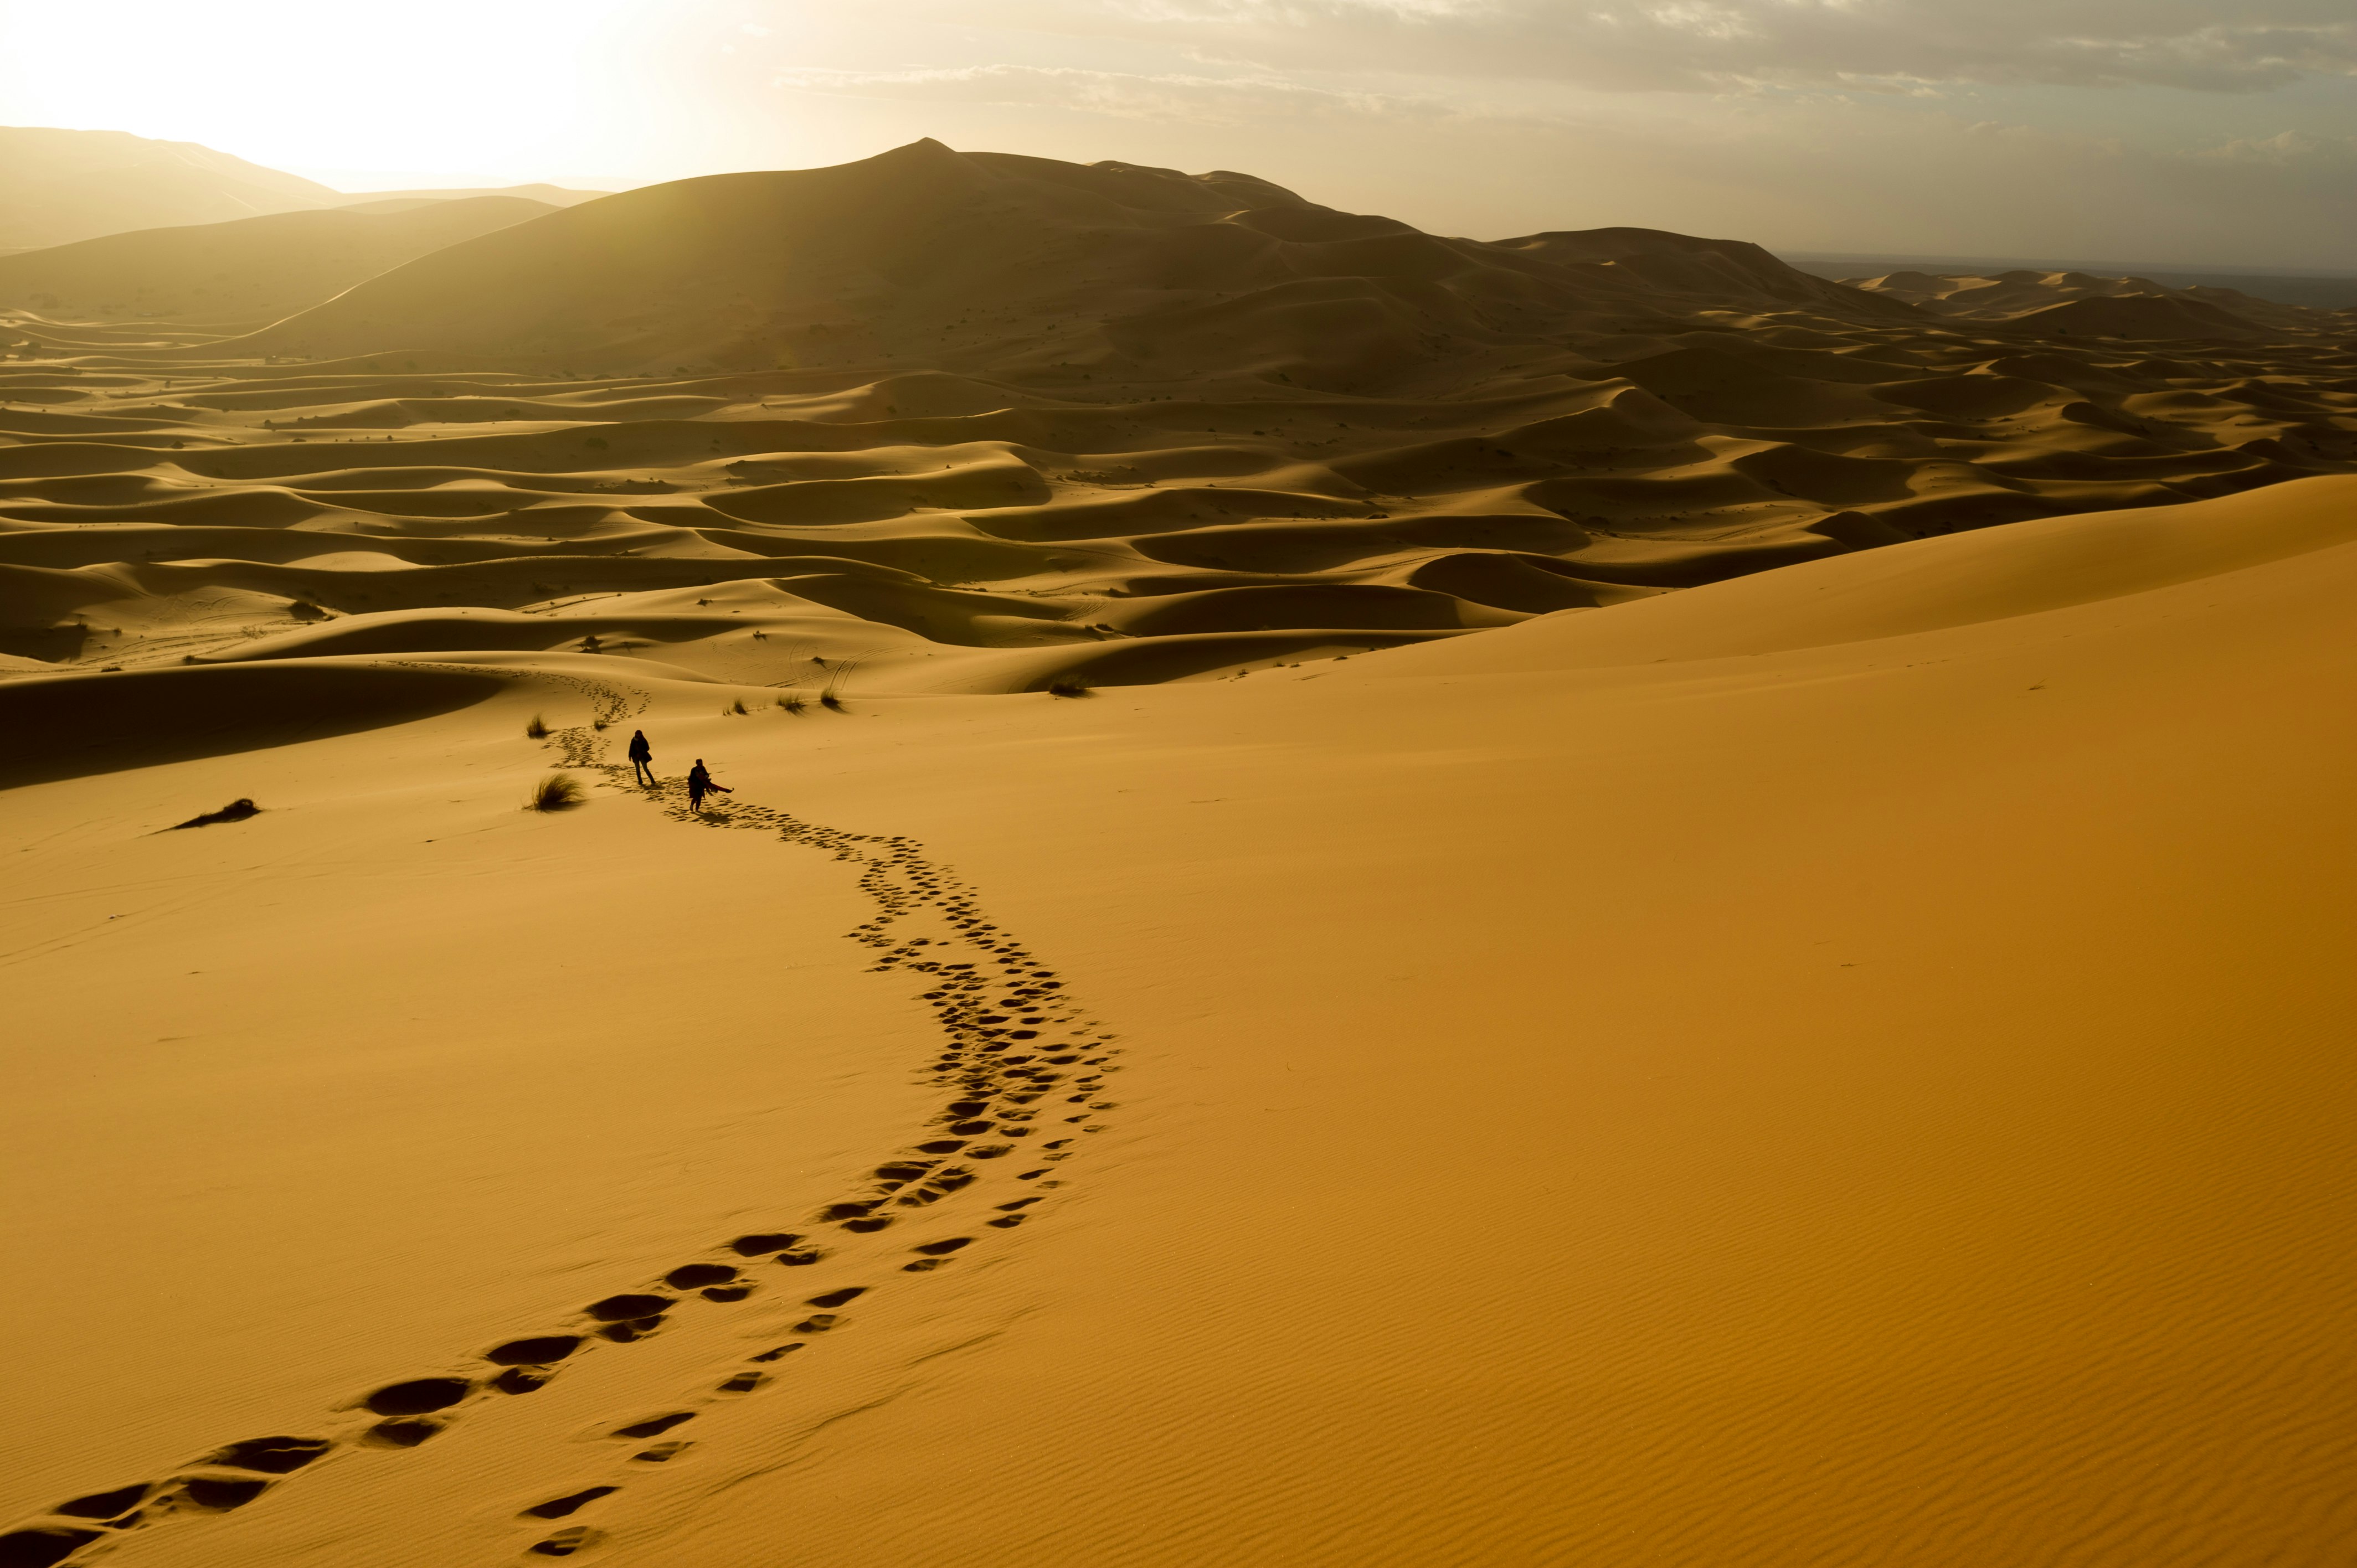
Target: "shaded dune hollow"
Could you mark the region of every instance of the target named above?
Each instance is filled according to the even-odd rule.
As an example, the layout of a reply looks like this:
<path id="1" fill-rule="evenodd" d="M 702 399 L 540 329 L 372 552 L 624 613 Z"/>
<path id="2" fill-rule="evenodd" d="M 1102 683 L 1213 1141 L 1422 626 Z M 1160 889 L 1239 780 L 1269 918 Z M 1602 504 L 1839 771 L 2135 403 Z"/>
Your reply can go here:
<path id="1" fill-rule="evenodd" d="M 552 211 L 525 201 L 460 203 L 433 218 L 266 220 L 124 236 L 8 258 L 0 337 L 0 679 L 249 661 L 597 655 L 653 662 L 667 675 L 792 691 L 1000 692 L 1208 678 L 1448 638 L 1921 537 L 2079 511 L 2185 502 L 2357 466 L 2357 362 L 2337 317 L 2281 307 L 2253 320 L 2213 301 L 2007 283 L 2003 311 L 1965 309 L 1953 279 L 1843 285 L 1796 273 L 1753 245 L 1625 228 L 1472 242 L 1322 207 L 1253 177 L 957 152 L 928 141 L 844 167 L 687 179 Z"/>

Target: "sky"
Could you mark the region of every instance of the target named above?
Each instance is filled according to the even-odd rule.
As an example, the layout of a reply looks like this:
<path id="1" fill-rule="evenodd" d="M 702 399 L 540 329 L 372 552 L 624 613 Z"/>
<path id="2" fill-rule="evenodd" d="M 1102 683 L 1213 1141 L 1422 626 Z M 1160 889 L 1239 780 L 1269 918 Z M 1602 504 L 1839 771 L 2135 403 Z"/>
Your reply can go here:
<path id="1" fill-rule="evenodd" d="M 2357 269 L 2357 0 L 0 0 L 0 124 L 117 130 L 205 145 L 352 190 L 554 180 L 611 188 L 708 173 L 842 163 L 927 135 L 965 149 L 1255 173 L 1329 205 L 1482 239 L 1621 223 L 1757 241 L 1776 250 Z"/>

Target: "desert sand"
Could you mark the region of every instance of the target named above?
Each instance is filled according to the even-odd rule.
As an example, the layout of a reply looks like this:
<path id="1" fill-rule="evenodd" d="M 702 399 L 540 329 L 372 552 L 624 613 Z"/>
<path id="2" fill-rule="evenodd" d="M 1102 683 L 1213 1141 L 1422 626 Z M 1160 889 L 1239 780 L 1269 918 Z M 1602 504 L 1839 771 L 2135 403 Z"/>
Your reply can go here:
<path id="1" fill-rule="evenodd" d="M 485 229 L 264 323 L 14 312 L 0 447 L 0 834 L 10 987 L 0 1244 L 17 1263 L 0 1564 L 823 1563 L 2319 1564 L 2355 1550 L 2349 1014 L 2357 449 L 2345 340 L 2328 317 L 2127 339 L 1957 313 L 1801 276 L 1745 244 L 1620 230 L 1480 243 L 1324 209 L 1248 177 L 1052 164 L 919 145 L 849 169 L 683 181 Z M 585 788 L 574 810 L 522 809 L 552 770 Z M 732 791 L 690 811 L 680 778 L 700 757 Z M 623 743 L 640 729 L 662 784 L 634 786 Z"/>

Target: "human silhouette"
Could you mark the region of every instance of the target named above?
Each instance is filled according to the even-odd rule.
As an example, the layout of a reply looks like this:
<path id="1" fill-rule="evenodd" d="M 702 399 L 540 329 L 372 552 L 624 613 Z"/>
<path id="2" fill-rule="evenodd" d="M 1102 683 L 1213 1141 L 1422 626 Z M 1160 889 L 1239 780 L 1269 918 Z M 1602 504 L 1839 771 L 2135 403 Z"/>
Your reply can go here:
<path id="1" fill-rule="evenodd" d="M 658 782 L 651 771 L 651 746 L 642 730 L 635 731 L 629 744 L 628 755 L 634 768 L 634 781 L 651 787 Z"/>
<path id="2" fill-rule="evenodd" d="M 700 812 L 702 800 L 706 792 L 733 792 L 728 787 L 721 786 L 713 781 L 702 759 L 698 757 L 688 774 L 687 782 L 692 810 Z"/>

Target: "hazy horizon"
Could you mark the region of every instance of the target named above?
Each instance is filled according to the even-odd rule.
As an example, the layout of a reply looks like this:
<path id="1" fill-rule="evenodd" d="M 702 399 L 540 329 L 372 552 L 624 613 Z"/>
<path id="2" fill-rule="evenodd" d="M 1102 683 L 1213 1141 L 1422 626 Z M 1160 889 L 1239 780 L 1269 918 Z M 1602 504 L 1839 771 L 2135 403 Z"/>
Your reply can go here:
<path id="1" fill-rule="evenodd" d="M 400 22 L 264 0 L 194 10 L 137 4 L 94 13 L 0 0 L 0 121 L 188 141 L 350 190 L 545 182 L 606 189 L 731 170 L 840 164 L 928 135 L 964 149 L 1252 172 L 1334 205 L 1478 237 L 1623 224 L 1745 238 L 1783 252 L 2123 258 L 2163 265 L 2349 269 L 2357 258 L 2357 20 L 2327 0 L 2071 0 L 1981 5 L 1964 16 L 1915 0 L 1544 4 L 1533 0 L 1017 0 L 980 6 L 883 0 L 846 16 L 785 0 L 520 0 L 492 8 L 420 0 Z M 57 69 L 103 57 L 106 70 Z"/>

